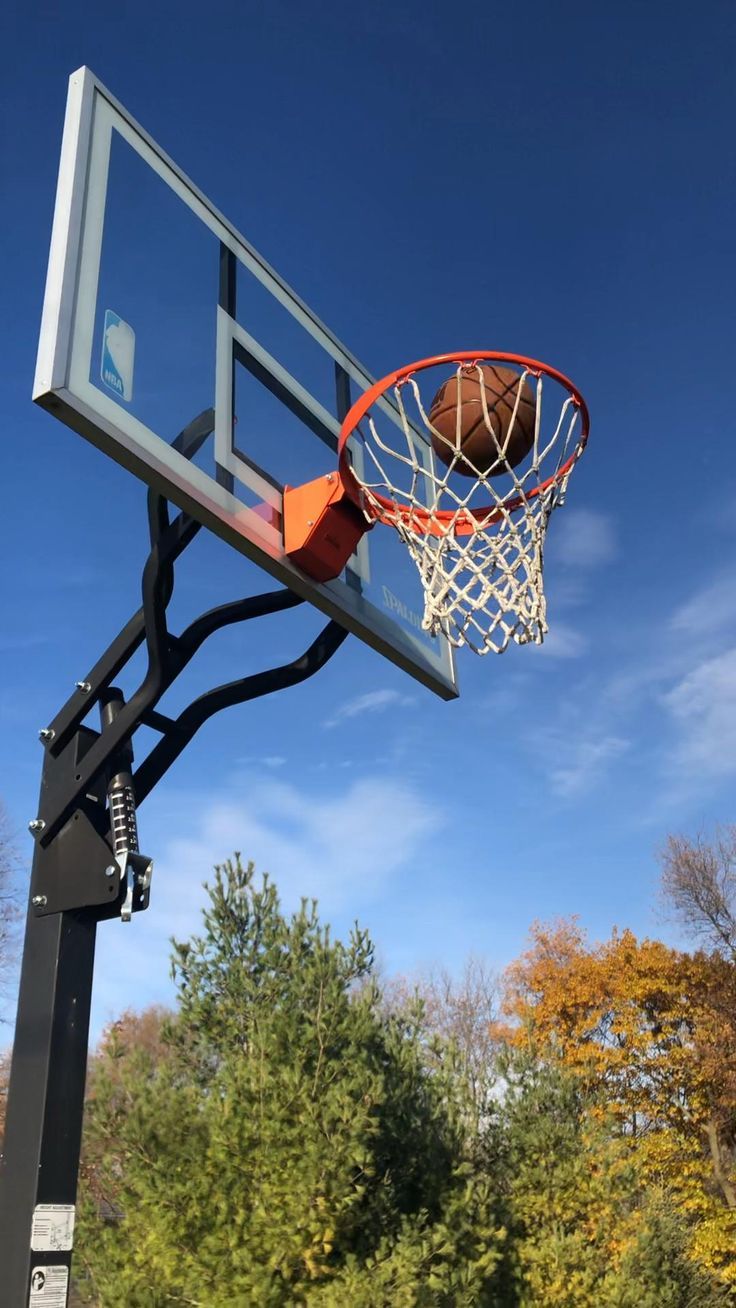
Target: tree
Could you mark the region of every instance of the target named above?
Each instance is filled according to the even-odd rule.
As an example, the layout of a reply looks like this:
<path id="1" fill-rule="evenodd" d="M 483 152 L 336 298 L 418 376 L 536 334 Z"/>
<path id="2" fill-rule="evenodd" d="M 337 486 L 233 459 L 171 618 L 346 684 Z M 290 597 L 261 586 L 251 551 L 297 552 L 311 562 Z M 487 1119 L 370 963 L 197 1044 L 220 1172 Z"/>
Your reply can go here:
<path id="1" fill-rule="evenodd" d="M 165 1024 L 174 1015 L 161 1005 L 154 1005 L 139 1013 L 127 1009 L 105 1029 L 98 1049 L 89 1060 L 86 1088 L 86 1114 L 93 1118 L 103 1110 L 108 1126 L 104 1132 L 85 1131 L 80 1165 L 80 1179 L 88 1201 L 92 1201 L 97 1216 L 103 1221 L 115 1222 L 121 1214 L 116 1202 L 117 1181 L 125 1166 L 125 1143 L 115 1136 L 113 1124 L 118 1117 L 124 1118 L 130 1109 L 129 1084 L 134 1079 L 144 1086 L 152 1081 L 169 1055 L 169 1047 L 165 1039 Z M 103 1096 L 104 1108 L 97 1102 Z"/>
<path id="2" fill-rule="evenodd" d="M 612 1195 L 609 1142 L 595 1119 L 585 1120 L 585 1094 L 572 1076 L 537 1059 L 531 1052 L 512 1050 L 502 1062 L 506 1087 L 503 1101 L 502 1158 L 501 1169 L 507 1194 L 509 1233 L 508 1276 L 514 1292 L 510 1300 L 522 1307 L 545 1304 L 545 1308 L 580 1308 L 601 1303 L 605 1280 L 613 1258 L 612 1236 L 616 1227 L 615 1200 Z"/>
<path id="3" fill-rule="evenodd" d="M 0 1052 L 0 1150 L 4 1139 L 7 1099 L 9 1083 L 11 1050 L 7 1049 Z"/>
<path id="4" fill-rule="evenodd" d="M 442 1065 L 427 1075 L 420 1014 L 386 1015 L 372 974 L 373 948 L 366 934 L 356 928 L 348 944 L 332 940 L 310 903 L 287 919 L 269 880 L 256 887 L 253 870 L 236 860 L 216 869 L 201 936 L 173 946 L 173 968 L 178 990 L 177 1012 L 163 1027 L 162 1049 L 126 1042 L 124 1025 L 108 1032 L 97 1067 L 84 1130 L 91 1170 L 85 1184 L 77 1246 L 85 1298 L 112 1308 L 151 1308 L 176 1303 L 338 1306 L 494 1304 L 491 1287 L 503 1244 L 491 1182 L 472 1167 L 464 1133 L 465 1111 L 459 1084 Z"/>
<path id="5" fill-rule="evenodd" d="M 736 826 L 729 826 L 711 844 L 700 836 L 694 840 L 681 836 L 670 836 L 660 857 L 664 896 L 685 928 L 697 939 L 701 939 L 736 964 Z"/>
<path id="6" fill-rule="evenodd" d="M 18 861 L 6 812 L 0 803 L 0 996 L 7 996 L 16 969 L 18 946 L 17 932 L 19 917 L 17 890 L 13 883 Z M 6 1105 L 10 1065 L 10 1050 L 0 1050 L 0 1148 L 4 1137 Z"/>
<path id="7" fill-rule="evenodd" d="M 384 983 L 383 993 L 387 1011 L 397 1013 L 408 1010 L 418 1001 L 426 1036 L 427 1066 L 433 1070 L 438 1060 L 452 1063 L 453 1075 L 461 1077 L 465 1087 L 470 1114 L 469 1127 L 472 1132 L 482 1132 L 491 1108 L 497 1079 L 497 1060 L 498 1044 L 492 1034 L 498 1018 L 499 986 L 497 977 L 482 958 L 470 957 L 458 978 L 440 968 L 414 978 L 392 978 Z"/>
<path id="8" fill-rule="evenodd" d="M 501 1059 L 506 1085 L 502 1109 L 502 1172 L 506 1190 L 509 1227 L 506 1300 L 521 1308 L 654 1308 L 713 1308 L 724 1301 L 712 1278 L 695 1266 L 688 1257 L 686 1234 L 665 1198 L 643 1186 L 632 1156 L 606 1122 L 600 1099 L 560 1065 L 544 1061 L 527 1052 L 512 1050 Z"/>
<path id="9" fill-rule="evenodd" d="M 648 1197 L 637 1213 L 637 1228 L 635 1237 L 625 1250 L 617 1274 L 612 1278 L 608 1288 L 608 1303 L 611 1308 L 725 1308 L 733 1301 L 727 1287 L 720 1285 L 689 1257 L 690 1237 L 685 1223 L 664 1195 L 656 1193 Z"/>
<path id="10" fill-rule="evenodd" d="M 0 803 L 0 994 L 6 993 L 15 971 L 18 947 L 17 930 L 19 918 L 18 892 L 13 880 L 18 869 L 18 859 L 7 813 Z"/>
<path id="11" fill-rule="evenodd" d="M 692 1248 L 706 1265 L 736 1287 L 736 967 L 719 955 L 683 954 L 655 941 L 639 941 L 629 932 L 615 933 L 609 941 L 591 948 L 574 921 L 534 928 L 532 948 L 507 972 L 504 1008 L 510 1023 L 500 1031 L 512 1046 L 542 1054 L 572 1073 L 586 1093 L 602 1092 L 606 1113 L 637 1163 L 645 1185 L 664 1187 L 692 1227 Z"/>

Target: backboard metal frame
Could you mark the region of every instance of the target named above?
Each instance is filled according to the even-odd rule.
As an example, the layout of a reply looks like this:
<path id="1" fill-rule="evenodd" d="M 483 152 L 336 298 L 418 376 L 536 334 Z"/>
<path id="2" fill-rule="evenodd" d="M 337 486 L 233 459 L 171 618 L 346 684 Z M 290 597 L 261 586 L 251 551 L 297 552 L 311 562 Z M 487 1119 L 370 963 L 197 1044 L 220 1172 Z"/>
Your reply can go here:
<path id="1" fill-rule="evenodd" d="M 353 575 L 319 585 L 293 566 L 285 556 L 279 518 L 283 488 L 258 473 L 233 445 L 232 424 L 233 371 L 239 356 L 268 378 L 272 391 L 335 451 L 340 423 L 230 314 L 226 296 L 227 275 L 220 277 L 220 304 L 213 303 L 213 331 L 216 335 L 215 460 L 222 473 L 216 481 L 90 381 L 98 275 L 112 134 L 115 130 L 220 242 L 221 261 L 238 260 L 333 359 L 339 388 L 366 391 L 375 379 L 113 97 L 88 68 L 81 68 L 70 77 L 58 186 L 33 396 L 35 401 L 304 598 L 444 699 L 458 695 L 452 649 L 443 639 L 431 645 L 405 629 L 361 593 L 360 580 L 369 567 L 366 543 L 354 560 Z M 260 511 L 243 502 L 234 492 L 235 479 L 244 475 L 265 501 Z M 325 473 L 333 466 L 329 448 L 325 448 Z"/>

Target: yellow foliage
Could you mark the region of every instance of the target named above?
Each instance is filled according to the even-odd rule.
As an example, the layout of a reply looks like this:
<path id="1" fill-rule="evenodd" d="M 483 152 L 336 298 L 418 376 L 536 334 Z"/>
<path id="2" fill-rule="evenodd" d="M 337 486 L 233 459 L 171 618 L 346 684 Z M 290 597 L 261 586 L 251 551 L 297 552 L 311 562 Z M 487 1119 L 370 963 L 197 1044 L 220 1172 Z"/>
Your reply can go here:
<path id="1" fill-rule="evenodd" d="M 589 1089 L 602 1093 L 600 1113 L 615 1123 L 629 1159 L 647 1184 L 665 1188 L 693 1227 L 693 1256 L 728 1283 L 736 1285 L 736 1177 L 734 1173 L 736 1082 L 736 967 L 718 955 L 679 953 L 657 940 L 638 940 L 630 931 L 616 932 L 603 944 L 590 946 L 575 920 L 534 927 L 531 947 L 505 974 L 504 1023 L 496 1025 L 495 1034 L 508 1042 L 558 1060 Z"/>
<path id="2" fill-rule="evenodd" d="M 693 1256 L 712 1273 L 736 1291 L 736 1211 L 721 1208 L 710 1217 L 698 1223 L 694 1229 L 691 1248 Z"/>

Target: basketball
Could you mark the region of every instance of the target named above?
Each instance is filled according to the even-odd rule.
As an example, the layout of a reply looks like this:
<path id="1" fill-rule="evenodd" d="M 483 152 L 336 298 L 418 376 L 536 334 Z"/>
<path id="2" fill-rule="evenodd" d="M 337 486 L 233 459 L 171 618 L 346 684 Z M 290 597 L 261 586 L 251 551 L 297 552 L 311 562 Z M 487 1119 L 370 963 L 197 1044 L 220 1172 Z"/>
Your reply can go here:
<path id="1" fill-rule="evenodd" d="M 463 476 L 476 477 L 480 474 L 497 477 L 518 466 L 533 447 L 536 416 L 536 398 L 526 379 L 521 383 L 521 374 L 510 368 L 486 364 L 452 376 L 437 390 L 428 415 L 432 428 L 432 447 L 440 462 Z M 485 393 L 486 406 L 493 434 L 488 430 L 481 397 L 481 384 Z M 458 454 L 458 402 L 460 407 L 459 450 Z M 518 396 L 518 407 L 512 424 Z"/>

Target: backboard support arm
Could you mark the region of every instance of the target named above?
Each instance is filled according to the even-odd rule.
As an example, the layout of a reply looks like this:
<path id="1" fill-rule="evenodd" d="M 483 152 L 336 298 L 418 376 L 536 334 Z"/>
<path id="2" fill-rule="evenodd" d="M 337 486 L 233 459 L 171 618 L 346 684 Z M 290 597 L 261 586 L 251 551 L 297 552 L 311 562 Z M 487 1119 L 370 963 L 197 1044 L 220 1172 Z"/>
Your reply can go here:
<path id="1" fill-rule="evenodd" d="M 38 815 L 30 825 L 36 838 L 25 933 L 15 1038 L 9 1084 L 4 1152 L 0 1174 L 0 1265 L 3 1275 L 3 1301 L 10 1308 L 27 1308 L 32 1275 L 70 1275 L 72 1253 L 70 1226 L 77 1193 L 97 922 L 119 915 L 127 903 L 130 913 L 144 910 L 149 903 L 151 863 L 136 850 L 135 811 L 204 723 L 221 710 L 300 683 L 318 672 L 342 645 L 348 632 L 331 620 L 304 653 L 291 662 L 212 688 L 172 719 L 156 710 L 159 700 L 209 637 L 226 626 L 290 609 L 304 601 L 287 588 L 237 600 L 207 611 L 176 636 L 167 629 L 166 610 L 174 590 L 174 563 L 199 531 L 199 524 L 182 511 L 171 522 L 165 497 L 149 491 L 148 514 L 151 549 L 143 571 L 141 608 L 130 618 L 40 737 L 45 747 Z M 112 682 L 144 643 L 149 657 L 145 677 L 127 703 Z M 207 409 L 176 438 L 176 446 L 190 458 L 213 430 L 214 414 Z M 158 730 L 161 739 L 133 772 L 133 738 L 141 725 Z M 84 722 L 96 704 L 101 712 L 99 731 Z M 125 800 L 128 805 L 122 835 L 116 811 Z M 120 840 L 134 847 L 120 851 Z"/>

